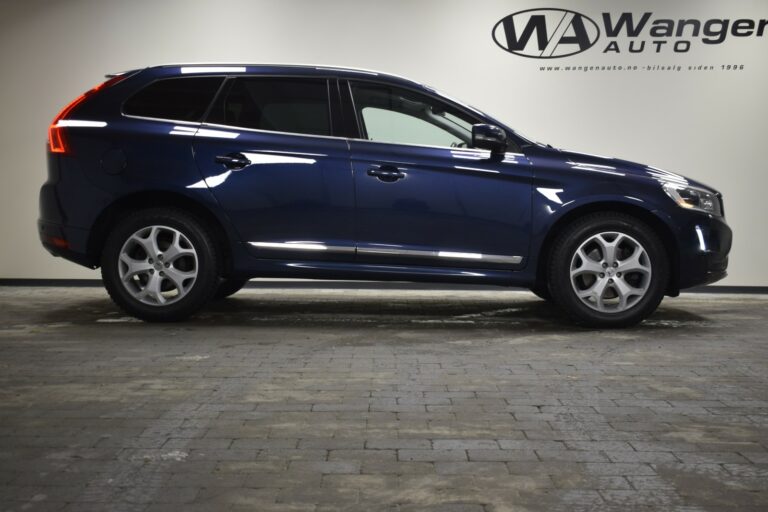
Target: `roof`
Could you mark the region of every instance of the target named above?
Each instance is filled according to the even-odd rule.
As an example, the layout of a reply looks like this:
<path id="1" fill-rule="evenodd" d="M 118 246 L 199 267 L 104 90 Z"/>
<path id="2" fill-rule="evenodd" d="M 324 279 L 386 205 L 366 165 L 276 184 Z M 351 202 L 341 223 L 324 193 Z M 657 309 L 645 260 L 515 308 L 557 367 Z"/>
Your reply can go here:
<path id="1" fill-rule="evenodd" d="M 155 69 L 162 68 L 167 70 L 171 68 L 178 68 L 181 74 L 210 73 L 281 73 L 290 72 L 305 75 L 321 75 L 326 76 L 330 74 L 337 76 L 348 76 L 352 78 L 369 78 L 373 76 L 386 79 L 390 81 L 406 83 L 412 85 L 425 86 L 416 81 L 396 75 L 373 70 L 351 67 L 327 65 L 268 63 L 176 63 L 151 66 L 146 69 Z"/>

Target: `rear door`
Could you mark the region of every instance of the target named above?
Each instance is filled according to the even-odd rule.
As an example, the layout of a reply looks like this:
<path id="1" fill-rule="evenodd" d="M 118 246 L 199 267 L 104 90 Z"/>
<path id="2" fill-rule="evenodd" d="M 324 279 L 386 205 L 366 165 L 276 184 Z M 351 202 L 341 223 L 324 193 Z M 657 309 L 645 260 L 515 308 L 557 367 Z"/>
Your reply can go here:
<path id="1" fill-rule="evenodd" d="M 329 100 L 329 80 L 324 78 L 280 76 L 248 76 L 229 79 L 195 137 L 194 148 L 196 160 L 205 180 L 189 186 L 209 187 L 231 219 L 242 240 L 248 243 L 253 254 L 261 258 L 353 260 L 355 251 L 353 217 L 354 191 L 346 138 L 333 137 L 333 122 Z"/>

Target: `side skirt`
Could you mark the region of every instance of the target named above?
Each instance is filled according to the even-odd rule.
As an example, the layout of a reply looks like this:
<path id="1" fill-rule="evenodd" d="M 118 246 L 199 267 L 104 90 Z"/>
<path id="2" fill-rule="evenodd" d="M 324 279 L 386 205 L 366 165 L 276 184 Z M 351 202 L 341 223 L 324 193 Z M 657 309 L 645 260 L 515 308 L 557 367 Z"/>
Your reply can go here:
<path id="1" fill-rule="evenodd" d="M 534 281 L 526 273 L 507 270 L 399 265 L 392 265 L 349 263 L 325 261 L 254 259 L 247 274 L 253 277 L 296 278 L 317 279 L 348 280 L 408 281 L 415 282 L 437 282 L 493 285 L 505 287 L 531 287 Z"/>

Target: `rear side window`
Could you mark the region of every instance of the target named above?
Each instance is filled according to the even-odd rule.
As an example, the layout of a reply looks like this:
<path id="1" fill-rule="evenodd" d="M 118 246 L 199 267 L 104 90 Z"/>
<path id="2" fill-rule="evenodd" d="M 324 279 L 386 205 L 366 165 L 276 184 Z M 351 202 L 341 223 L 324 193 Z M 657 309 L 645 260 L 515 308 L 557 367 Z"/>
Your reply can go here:
<path id="1" fill-rule="evenodd" d="M 223 77 L 187 77 L 163 79 L 153 82 L 127 100 L 123 106 L 123 113 L 127 115 L 185 121 L 200 121 L 223 81 Z"/>
<path id="2" fill-rule="evenodd" d="M 206 122 L 239 127 L 272 131 L 314 135 L 331 135 L 331 124 L 330 119 L 327 81 L 322 79 L 257 77 L 235 78 L 228 93 L 222 101 L 218 101 Z"/>

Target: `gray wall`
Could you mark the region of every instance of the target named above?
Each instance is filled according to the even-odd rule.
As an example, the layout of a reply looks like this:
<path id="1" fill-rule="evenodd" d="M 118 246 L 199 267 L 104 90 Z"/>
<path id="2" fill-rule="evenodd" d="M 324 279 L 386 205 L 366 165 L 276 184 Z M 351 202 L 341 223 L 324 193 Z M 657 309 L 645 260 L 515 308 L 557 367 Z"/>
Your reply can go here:
<path id="1" fill-rule="evenodd" d="M 102 79 L 104 73 L 166 62 L 232 61 L 331 64 L 372 68 L 403 75 L 428 83 L 495 115 L 535 139 L 565 148 L 627 158 L 678 172 L 718 187 L 725 195 L 727 218 L 736 233 L 729 278 L 721 284 L 768 286 L 768 266 L 763 263 L 768 247 L 764 224 L 768 213 L 768 181 L 765 163 L 768 76 L 767 37 L 729 38 L 722 45 L 705 45 L 695 39 L 688 54 L 605 55 L 605 39 L 582 55 L 549 61 L 522 58 L 500 50 L 489 37 L 492 27 L 501 17 L 527 8 L 564 6 L 599 20 L 603 10 L 653 11 L 656 16 L 674 18 L 768 18 L 768 2 L 757 0 L 709 1 L 580 2 L 450 1 L 210 1 L 56 1 L 30 0 L 0 3 L 0 66 L 2 70 L 0 146 L 0 241 L 0 277 L 81 278 L 98 274 L 49 256 L 38 243 L 35 225 L 38 187 L 44 179 L 46 128 L 54 114 L 67 102 Z M 541 63 L 557 65 L 744 64 L 744 71 L 539 72 Z"/>

